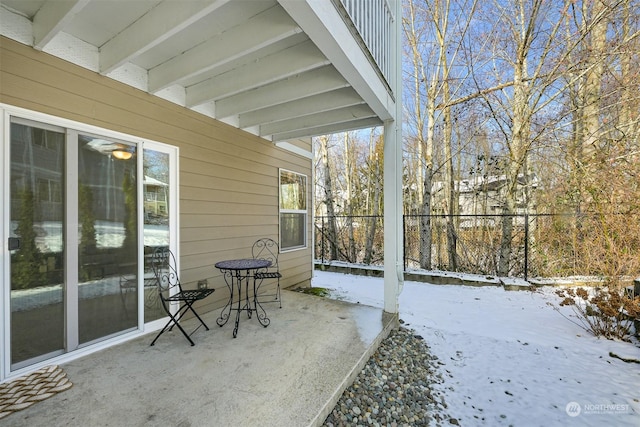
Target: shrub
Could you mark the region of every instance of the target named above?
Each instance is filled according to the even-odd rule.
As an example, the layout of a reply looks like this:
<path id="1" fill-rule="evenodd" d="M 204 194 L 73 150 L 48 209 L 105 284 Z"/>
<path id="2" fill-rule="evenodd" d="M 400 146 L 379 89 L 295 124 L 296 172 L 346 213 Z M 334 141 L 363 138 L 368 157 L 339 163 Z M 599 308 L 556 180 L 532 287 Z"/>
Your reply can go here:
<path id="1" fill-rule="evenodd" d="M 628 340 L 633 331 L 634 319 L 640 318 L 640 296 L 633 296 L 628 294 L 623 287 L 618 284 L 606 284 L 603 286 L 594 288 L 589 290 L 581 287 L 557 290 L 556 294 L 562 298 L 559 306 L 571 306 L 579 321 L 575 323 L 594 335 L 600 337 L 604 337 L 608 339 L 617 339 Z"/>

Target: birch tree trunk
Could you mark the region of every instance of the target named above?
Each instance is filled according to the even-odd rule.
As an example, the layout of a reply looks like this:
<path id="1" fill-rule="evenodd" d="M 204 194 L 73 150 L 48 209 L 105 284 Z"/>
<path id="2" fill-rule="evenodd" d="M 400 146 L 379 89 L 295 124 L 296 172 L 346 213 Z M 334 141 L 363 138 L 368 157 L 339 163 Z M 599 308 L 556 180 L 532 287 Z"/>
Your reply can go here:
<path id="1" fill-rule="evenodd" d="M 352 179 L 354 172 L 352 151 L 349 146 L 349 132 L 344 132 L 344 152 L 345 172 L 344 176 L 345 182 L 345 193 L 346 197 L 344 202 L 346 210 L 347 220 L 348 239 L 349 243 L 346 252 L 348 255 L 347 261 L 353 263 L 357 262 L 356 257 L 356 243 L 354 234 L 353 201 L 352 187 L 353 187 Z"/>
<path id="2" fill-rule="evenodd" d="M 589 159 L 596 151 L 601 132 L 599 120 L 600 110 L 600 100 L 602 93 L 602 80 L 604 72 L 604 55 L 606 47 L 606 33 L 608 22 L 605 3 L 601 0 L 591 2 L 583 2 L 577 13 L 580 22 L 576 23 L 580 37 L 577 52 L 578 57 L 574 59 L 580 66 L 581 72 L 576 73 L 570 86 L 570 94 L 573 106 L 573 133 L 571 141 L 570 157 L 571 167 L 571 180 L 575 196 L 573 201 L 575 214 L 579 217 L 583 210 L 585 186 L 585 180 L 589 174 L 588 169 Z M 582 239 L 579 222 L 577 223 L 578 240 Z"/>
<path id="3" fill-rule="evenodd" d="M 413 68 L 412 82 L 413 86 L 413 109 L 416 132 L 416 138 L 423 164 L 419 167 L 423 181 L 419 183 L 422 188 L 420 199 L 420 231 L 419 264 L 422 269 L 431 269 L 432 247 L 431 207 L 431 193 L 433 170 L 433 138 L 435 126 L 435 101 L 431 96 L 427 95 L 426 127 L 426 136 L 424 132 L 425 126 L 425 114 L 422 109 L 423 101 L 421 91 L 422 84 L 426 82 L 427 78 L 420 48 L 421 36 L 416 27 L 418 20 L 418 11 L 413 0 L 408 0 L 408 18 L 405 22 L 405 35 L 410 49 Z M 438 76 L 432 76 L 428 91 L 433 95 Z"/>
<path id="4" fill-rule="evenodd" d="M 372 133 L 369 146 L 369 171 L 370 169 L 369 180 L 373 186 L 373 194 L 370 196 L 372 209 L 371 216 L 368 223 L 365 247 L 364 264 L 369 265 L 373 258 L 375 237 L 377 230 L 378 221 L 377 219 L 380 213 L 381 207 L 380 203 L 381 197 L 381 192 L 382 176 L 380 167 L 381 165 L 379 155 L 383 155 L 374 142 Z"/>
<path id="5" fill-rule="evenodd" d="M 640 72 L 632 66 L 632 62 L 634 55 L 640 48 L 637 42 L 638 38 L 638 34 L 633 33 L 631 23 L 632 18 L 638 14 L 638 7 L 632 7 L 631 0 L 625 0 L 622 13 L 622 32 L 621 37 L 623 45 L 620 57 L 621 68 L 622 98 L 622 104 L 620 120 L 621 123 L 620 128 L 624 137 L 629 142 L 631 151 L 636 151 L 640 149 L 640 112 L 638 107 L 640 99 L 637 87 L 637 81 L 640 77 Z M 637 159 L 640 155 L 636 155 Z"/>
<path id="6" fill-rule="evenodd" d="M 528 81 L 527 59 L 535 31 L 535 24 L 540 7 L 540 1 L 536 2 L 529 15 L 525 14 L 525 0 L 520 0 L 518 7 L 517 27 L 513 31 L 517 38 L 516 43 L 516 56 L 513 64 L 514 82 L 513 86 L 511 139 L 509 146 L 508 161 L 505 176 L 505 196 L 502 214 L 502 231 L 498 269 L 498 276 L 509 276 L 512 247 L 514 216 L 516 212 L 518 176 L 521 172 L 528 152 L 532 111 L 530 103 L 530 94 Z"/>
<path id="7" fill-rule="evenodd" d="M 457 271 L 458 267 L 457 256 L 457 218 L 459 199 L 458 191 L 456 189 L 456 178 L 454 168 L 454 163 L 452 145 L 453 125 L 452 120 L 451 107 L 445 106 L 443 109 L 443 135 L 445 170 L 446 198 L 447 244 L 448 263 L 450 271 Z M 445 77 L 442 88 L 444 104 L 449 103 L 451 97 L 448 79 Z M 441 62 L 446 71 L 444 75 L 448 75 L 447 59 L 444 53 L 446 48 L 442 39 L 440 48 L 442 53 Z"/>
<path id="8" fill-rule="evenodd" d="M 324 201 L 326 208 L 328 220 L 328 229 L 326 233 L 326 237 L 329 243 L 331 260 L 338 260 L 338 251 L 337 242 L 338 240 L 336 219 L 334 206 L 334 202 L 332 178 L 332 174 L 328 151 L 328 137 L 323 136 L 319 138 L 320 142 L 321 158 L 324 180 Z"/>
<path id="9" fill-rule="evenodd" d="M 587 57 L 586 66 L 587 70 L 584 80 L 582 98 L 583 102 L 582 115 L 582 125 L 584 136 L 582 143 L 584 148 L 582 153 L 586 161 L 595 151 L 602 133 L 599 119 L 602 91 L 602 87 L 605 64 L 606 35 L 608 22 L 606 10 L 605 0 L 594 0 L 591 12 L 587 2 L 583 2 L 583 36 L 591 41 L 587 51 Z"/>

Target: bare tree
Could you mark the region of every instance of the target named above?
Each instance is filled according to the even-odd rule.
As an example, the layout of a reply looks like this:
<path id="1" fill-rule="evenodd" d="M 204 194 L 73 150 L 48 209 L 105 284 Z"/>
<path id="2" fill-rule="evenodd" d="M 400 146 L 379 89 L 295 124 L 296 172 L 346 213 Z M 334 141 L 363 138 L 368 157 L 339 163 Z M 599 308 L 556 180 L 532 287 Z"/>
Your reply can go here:
<path id="1" fill-rule="evenodd" d="M 333 191 L 332 175 L 331 164 L 329 158 L 328 143 L 330 139 L 326 136 L 322 136 L 318 138 L 320 147 L 321 161 L 324 180 L 324 202 L 326 209 L 328 223 L 327 234 L 327 239 L 330 245 L 330 256 L 332 260 L 338 260 L 338 248 L 337 244 L 338 240 L 338 236 L 334 203 L 335 201 Z"/>
<path id="2" fill-rule="evenodd" d="M 412 89 L 412 107 L 415 133 L 414 137 L 418 145 L 423 163 L 419 176 L 422 180 L 419 184 L 423 190 L 421 197 L 420 252 L 419 261 L 421 268 L 430 269 L 432 257 L 432 227 L 431 223 L 433 178 L 436 169 L 434 158 L 437 125 L 441 122 L 443 127 L 442 140 L 446 198 L 443 206 L 447 215 L 447 234 L 449 266 L 456 270 L 456 225 L 454 217 L 457 210 L 458 198 L 455 185 L 455 176 L 453 164 L 451 99 L 463 85 L 464 77 L 459 77 L 455 88 L 451 86 L 452 71 L 465 34 L 471 24 L 477 0 L 425 0 L 421 2 L 410 0 L 407 3 L 407 17 L 404 22 L 405 35 L 408 44 L 412 67 L 412 74 L 410 78 Z"/>
<path id="3" fill-rule="evenodd" d="M 371 132 L 369 142 L 369 153 L 366 168 L 368 179 L 368 194 L 370 217 L 367 223 L 364 262 L 366 264 L 370 264 L 374 257 L 375 241 L 378 228 L 378 217 L 382 209 L 381 203 L 382 197 L 382 185 L 383 179 L 382 175 L 383 147 L 383 141 L 380 136 L 376 136 L 374 132 Z"/>
<path id="4" fill-rule="evenodd" d="M 345 132 L 343 140 L 344 142 L 343 150 L 344 160 L 344 195 L 344 213 L 348 218 L 346 226 L 348 230 L 348 243 L 346 248 L 347 260 L 351 262 L 356 262 L 356 257 L 357 247 L 354 234 L 354 211 L 353 207 L 355 203 L 353 191 L 353 182 L 356 177 L 354 150 L 351 149 L 352 142 L 349 132 Z"/>
<path id="5" fill-rule="evenodd" d="M 622 7 L 620 19 L 621 29 L 619 36 L 620 44 L 620 72 L 619 81 L 622 87 L 621 94 L 622 103 L 619 129 L 623 137 L 627 140 L 632 151 L 640 151 L 640 110 L 638 106 L 640 102 L 640 66 L 637 53 L 640 49 L 638 23 L 640 11 L 638 3 L 631 0 L 625 0 Z M 636 155 L 636 159 L 640 157 Z"/>
<path id="6" fill-rule="evenodd" d="M 424 63 L 422 46 L 424 41 L 424 30 L 419 27 L 420 23 L 419 17 L 420 11 L 413 0 L 408 0 L 407 5 L 407 17 L 403 22 L 404 32 L 410 52 L 411 63 L 413 67 L 410 82 L 412 86 L 413 119 L 415 123 L 411 127 L 415 132 L 415 139 L 418 150 L 419 160 L 423 163 L 417 168 L 418 176 L 417 186 L 422 188 L 422 192 L 418 196 L 418 203 L 421 208 L 419 262 L 421 268 L 431 269 L 431 247 L 432 243 L 431 216 L 431 192 L 433 172 L 433 137 L 435 125 L 435 103 L 434 94 L 437 76 L 433 73 L 428 84 L 426 100 L 426 112 L 423 111 L 423 97 L 422 86 L 427 80 L 426 68 Z"/>
<path id="7" fill-rule="evenodd" d="M 492 55 L 482 68 L 473 63 L 475 80 L 489 81 L 489 91 L 478 84 L 478 93 L 482 94 L 488 111 L 493 119 L 499 133 L 503 135 L 505 148 L 505 194 L 503 204 L 502 233 L 497 273 L 504 276 L 510 273 L 514 219 L 516 212 L 519 177 L 527 181 L 529 174 L 527 162 L 534 143 L 553 127 L 554 118 L 545 117 L 546 108 L 558 99 L 563 90 L 555 85 L 566 66 L 567 53 L 573 51 L 574 45 L 565 45 L 558 35 L 570 1 L 566 1 L 562 4 L 540 0 L 520 0 L 509 2 L 496 0 L 487 12 L 486 20 L 495 24 Z M 537 122 L 534 131 L 533 126 L 534 118 Z"/>

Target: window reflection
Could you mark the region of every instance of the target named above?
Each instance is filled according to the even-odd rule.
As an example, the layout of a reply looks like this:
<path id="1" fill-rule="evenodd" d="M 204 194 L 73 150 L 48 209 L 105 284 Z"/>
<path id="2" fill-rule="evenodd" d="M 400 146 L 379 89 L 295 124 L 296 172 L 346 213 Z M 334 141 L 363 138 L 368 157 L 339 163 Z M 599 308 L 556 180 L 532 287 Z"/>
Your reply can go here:
<path id="1" fill-rule="evenodd" d="M 159 300 L 149 260 L 155 249 L 159 247 L 168 247 L 170 243 L 169 234 L 169 175 L 170 171 L 169 154 L 149 149 L 144 149 L 144 180 L 143 184 L 144 202 L 144 236 L 145 256 L 144 279 L 144 317 L 146 323 L 166 316 Z"/>
<path id="2" fill-rule="evenodd" d="M 44 358 L 48 355 L 62 353 L 64 346 L 64 305 L 63 268 L 64 252 L 62 223 L 64 211 L 61 189 L 64 184 L 63 175 L 65 160 L 65 134 L 61 131 L 39 128 L 37 124 L 31 125 L 11 123 L 10 156 L 11 160 L 10 191 L 10 237 L 14 240 L 15 249 L 11 250 L 10 263 L 11 298 L 11 367 L 20 367 Z"/>
<path id="3" fill-rule="evenodd" d="M 79 240 L 78 246 L 79 272 L 78 307 L 80 343 L 87 343 L 137 326 L 137 286 L 123 288 L 122 276 L 126 275 L 134 279 L 130 282 L 135 284 L 137 273 L 137 204 L 135 147 L 112 141 L 81 134 L 78 139 L 79 146 L 78 165 L 78 198 Z M 129 160 L 121 160 L 114 157 L 111 152 L 118 149 L 125 149 L 133 154 Z"/>

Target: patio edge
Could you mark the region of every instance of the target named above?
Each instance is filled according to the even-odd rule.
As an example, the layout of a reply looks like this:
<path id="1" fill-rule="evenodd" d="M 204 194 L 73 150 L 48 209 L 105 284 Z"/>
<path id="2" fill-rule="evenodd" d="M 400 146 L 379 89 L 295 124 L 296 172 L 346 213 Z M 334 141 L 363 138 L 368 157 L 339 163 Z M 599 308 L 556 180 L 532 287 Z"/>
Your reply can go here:
<path id="1" fill-rule="evenodd" d="M 381 342 L 386 339 L 393 329 L 398 329 L 399 325 L 399 318 L 398 313 L 394 314 L 382 311 L 382 322 L 383 326 L 382 330 L 372 342 L 368 348 L 355 364 L 341 383 L 337 387 L 330 398 L 326 402 L 318 413 L 307 426 L 312 427 L 318 427 L 322 425 L 337 403 L 344 392 L 354 381 L 357 376 L 362 370 L 371 356 L 375 353 Z"/>

